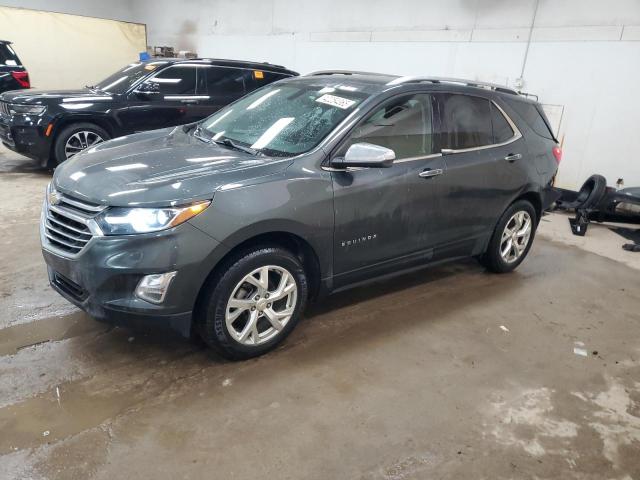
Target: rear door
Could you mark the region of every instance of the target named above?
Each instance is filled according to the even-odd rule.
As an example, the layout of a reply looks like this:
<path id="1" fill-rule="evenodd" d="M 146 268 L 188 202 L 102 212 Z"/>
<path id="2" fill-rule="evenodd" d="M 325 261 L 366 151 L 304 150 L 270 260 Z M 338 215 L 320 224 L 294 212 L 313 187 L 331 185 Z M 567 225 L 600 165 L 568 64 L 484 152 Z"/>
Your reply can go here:
<path id="1" fill-rule="evenodd" d="M 195 64 L 177 64 L 165 68 L 136 88 L 135 92 L 129 93 L 129 107 L 122 117 L 124 126 L 130 131 L 140 131 L 156 129 L 189 123 L 207 116 L 199 112 L 198 103 L 208 100 L 208 96 L 203 92 L 198 92 L 196 88 L 200 67 Z"/>
<path id="2" fill-rule="evenodd" d="M 526 145 L 515 125 L 495 102 L 485 97 L 455 93 L 436 93 L 439 123 L 439 143 L 444 153 L 446 168 L 447 203 L 444 209 L 447 218 L 441 237 L 443 243 L 437 255 L 446 257 L 473 254 L 492 231 L 500 215 L 527 182 L 527 150 Z"/>
<path id="3" fill-rule="evenodd" d="M 357 169 L 333 172 L 335 224 L 334 237 L 334 266 L 336 287 L 358 281 L 368 276 L 397 268 L 399 264 L 421 263 L 431 258 L 432 248 L 438 241 L 441 202 L 443 193 L 441 180 L 444 167 L 442 155 L 436 153 L 432 132 L 432 99 L 429 94 L 419 93 L 395 97 L 377 108 L 354 129 L 334 156 L 343 156 L 350 145 L 363 142 L 379 145 L 394 150 L 396 159 L 392 168 Z"/>
<path id="4" fill-rule="evenodd" d="M 200 103 L 199 108 L 204 117 L 216 112 L 223 107 L 245 95 L 250 90 L 247 85 L 251 82 L 252 71 L 244 68 L 226 67 L 212 65 L 200 66 L 200 72 L 204 73 L 204 90 L 208 98 L 204 101 Z"/>

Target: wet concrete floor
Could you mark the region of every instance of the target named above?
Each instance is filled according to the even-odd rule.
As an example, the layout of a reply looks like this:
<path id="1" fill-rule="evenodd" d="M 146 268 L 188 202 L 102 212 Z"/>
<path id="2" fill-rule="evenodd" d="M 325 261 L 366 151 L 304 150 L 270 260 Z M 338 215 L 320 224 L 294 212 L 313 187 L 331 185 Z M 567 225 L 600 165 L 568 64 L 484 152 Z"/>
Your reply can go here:
<path id="1" fill-rule="evenodd" d="M 39 245 L 37 225 L 43 190 L 51 175 L 0 148 L 0 479 L 17 479 L 212 478 L 343 479 L 436 479 L 487 478 L 640 479 L 640 278 L 636 270 L 594 254 L 538 238 L 529 257 L 516 273 L 499 276 L 486 273 L 473 261 L 458 262 L 333 296 L 313 306 L 284 345 L 264 358 L 233 364 L 173 335 L 110 328 L 93 320 L 64 301 L 48 287 Z"/>

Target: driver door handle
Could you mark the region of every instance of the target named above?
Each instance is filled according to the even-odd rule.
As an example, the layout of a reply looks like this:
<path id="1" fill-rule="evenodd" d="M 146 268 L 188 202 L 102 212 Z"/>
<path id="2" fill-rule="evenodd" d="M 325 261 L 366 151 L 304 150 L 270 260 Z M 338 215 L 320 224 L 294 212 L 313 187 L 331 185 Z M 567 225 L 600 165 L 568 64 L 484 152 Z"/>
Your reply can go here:
<path id="1" fill-rule="evenodd" d="M 419 176 L 423 178 L 429 178 L 434 177 L 440 175 L 444 173 L 443 169 L 432 169 L 428 168 L 419 173 Z"/>
<path id="2" fill-rule="evenodd" d="M 516 154 L 509 154 L 503 158 L 507 161 L 509 162 L 513 162 L 522 158 L 522 154 L 518 153 Z"/>
<path id="3" fill-rule="evenodd" d="M 183 99 L 179 101 L 184 104 L 195 104 L 199 102 L 199 100 L 197 99 Z"/>

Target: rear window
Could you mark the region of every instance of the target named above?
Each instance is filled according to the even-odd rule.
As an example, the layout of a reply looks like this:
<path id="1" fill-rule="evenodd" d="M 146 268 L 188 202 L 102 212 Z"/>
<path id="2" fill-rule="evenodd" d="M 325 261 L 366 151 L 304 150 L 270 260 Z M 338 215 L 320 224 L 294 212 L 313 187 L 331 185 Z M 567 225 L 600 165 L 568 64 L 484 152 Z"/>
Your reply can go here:
<path id="1" fill-rule="evenodd" d="M 540 136 L 551 140 L 556 141 L 555 137 L 549 127 L 547 122 L 538 108 L 536 108 L 535 104 L 512 100 L 507 100 L 508 104 L 516 111 L 534 132 Z"/>
<path id="2" fill-rule="evenodd" d="M 21 64 L 19 59 L 17 55 L 13 49 L 10 44 L 0 43 L 0 66 L 20 66 Z"/>

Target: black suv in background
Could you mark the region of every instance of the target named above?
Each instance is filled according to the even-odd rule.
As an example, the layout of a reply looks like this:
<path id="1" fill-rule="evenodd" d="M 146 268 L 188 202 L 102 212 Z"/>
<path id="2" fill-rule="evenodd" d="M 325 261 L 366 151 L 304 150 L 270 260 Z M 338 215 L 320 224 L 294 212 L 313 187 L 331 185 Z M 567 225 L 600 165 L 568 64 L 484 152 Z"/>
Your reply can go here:
<path id="1" fill-rule="evenodd" d="M 0 40 L 0 93 L 12 90 L 26 89 L 30 88 L 30 81 L 28 73 L 26 69 L 21 62 L 10 42 L 5 40 Z"/>
<path id="2" fill-rule="evenodd" d="M 84 151 L 56 169 L 44 206 L 41 229 L 42 248 L 53 288 L 98 319 L 128 325 L 141 321 L 153 326 L 170 325 L 188 336 L 193 328 L 210 345 L 229 358 L 247 358 L 271 350 L 294 328 L 308 297 L 337 291 L 380 277 L 447 260 L 474 256 L 493 272 L 510 272 L 524 260 L 531 246 L 541 214 L 557 197 L 551 186 L 561 153 L 540 105 L 505 87 L 461 80 L 335 72 L 285 79 L 252 93 L 196 125 L 146 132 L 112 140 Z"/>
<path id="3" fill-rule="evenodd" d="M 144 62 L 132 63 L 99 83 L 79 90 L 8 92 L 0 95 L 0 139 L 9 149 L 38 160 L 44 165 L 55 166 L 86 148 L 112 138 L 141 131 L 158 129 L 198 121 L 257 88 L 277 80 L 298 75 L 278 65 L 230 60 L 191 59 L 155 59 Z"/>

